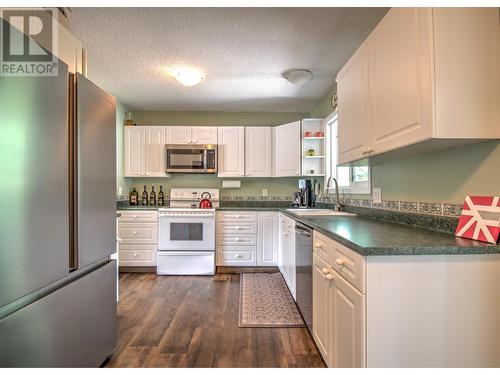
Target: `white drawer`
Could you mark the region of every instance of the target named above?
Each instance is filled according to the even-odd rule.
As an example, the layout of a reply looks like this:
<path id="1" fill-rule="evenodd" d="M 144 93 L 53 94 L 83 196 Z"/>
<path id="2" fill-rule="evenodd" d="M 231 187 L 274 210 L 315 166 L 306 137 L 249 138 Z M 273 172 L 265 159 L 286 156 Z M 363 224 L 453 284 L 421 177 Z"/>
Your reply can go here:
<path id="1" fill-rule="evenodd" d="M 217 229 L 218 233 L 227 234 L 257 234 L 257 223 L 236 223 L 226 222 L 222 222 L 217 225 Z"/>
<path id="2" fill-rule="evenodd" d="M 362 293 L 366 292 L 365 278 L 366 268 L 366 263 L 364 257 L 345 246 L 314 230 L 313 239 L 313 252 L 325 260 L 329 265 Z"/>
<path id="3" fill-rule="evenodd" d="M 156 266 L 156 252 L 157 254 L 156 246 L 132 245 L 120 245 L 119 254 L 119 266 Z"/>
<path id="4" fill-rule="evenodd" d="M 122 215 L 118 219 L 118 223 L 132 223 L 139 222 L 137 223 L 150 222 L 157 222 L 157 211 L 122 210 L 117 212 Z"/>
<path id="5" fill-rule="evenodd" d="M 281 227 L 285 228 L 290 232 L 294 232 L 295 230 L 295 220 L 285 215 L 280 213 L 279 218 L 279 222 Z"/>
<path id="6" fill-rule="evenodd" d="M 239 235 L 231 234 L 218 234 L 217 239 L 217 246 L 256 246 L 257 242 L 256 235 L 251 235 L 243 234 Z"/>
<path id="7" fill-rule="evenodd" d="M 228 222 L 235 223 L 248 222 L 252 222 L 257 223 L 257 212 L 253 211 L 218 211 L 217 216 L 219 222 Z"/>
<path id="8" fill-rule="evenodd" d="M 119 223 L 118 230 L 118 235 L 121 240 L 121 245 L 130 244 L 157 244 L 157 223 Z"/>
<path id="9" fill-rule="evenodd" d="M 279 229 L 282 234 L 283 232 L 283 235 L 295 236 L 295 230 L 293 229 L 290 230 L 288 225 L 282 224 L 280 224 L 280 228 Z"/>
<path id="10" fill-rule="evenodd" d="M 256 266 L 256 247 L 236 247 L 226 246 L 224 247 L 217 247 L 217 266 Z"/>

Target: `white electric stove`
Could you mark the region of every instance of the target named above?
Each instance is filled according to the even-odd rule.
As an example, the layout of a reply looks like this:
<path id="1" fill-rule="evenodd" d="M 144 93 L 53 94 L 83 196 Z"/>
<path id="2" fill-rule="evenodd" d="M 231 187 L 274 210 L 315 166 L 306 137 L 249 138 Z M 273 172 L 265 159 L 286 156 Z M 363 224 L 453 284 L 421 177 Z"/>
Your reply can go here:
<path id="1" fill-rule="evenodd" d="M 215 224 L 215 209 L 219 204 L 219 189 L 177 189 L 173 188 L 170 193 L 170 207 L 158 209 L 158 241 L 157 264 L 157 274 L 162 275 L 213 275 L 215 271 L 215 239 L 216 235 Z M 213 208 L 199 208 L 199 203 L 202 197 L 206 197 L 209 193 Z"/>

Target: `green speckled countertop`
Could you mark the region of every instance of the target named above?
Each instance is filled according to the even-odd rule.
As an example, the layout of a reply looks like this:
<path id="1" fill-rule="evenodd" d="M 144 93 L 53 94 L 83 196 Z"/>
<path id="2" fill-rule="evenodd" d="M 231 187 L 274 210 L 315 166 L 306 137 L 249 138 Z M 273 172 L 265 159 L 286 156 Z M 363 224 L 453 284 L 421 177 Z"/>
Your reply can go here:
<path id="1" fill-rule="evenodd" d="M 473 254 L 500 254 L 500 246 L 456 237 L 454 235 L 396 223 L 385 222 L 359 216 L 311 217 L 299 217 L 283 210 L 283 212 L 294 219 L 343 244 L 364 256 L 405 255 L 444 255 Z"/>
<path id="2" fill-rule="evenodd" d="M 500 254 L 500 246 L 456 237 L 452 234 L 401 224 L 378 220 L 361 216 L 299 216 L 289 212 L 284 209 L 290 207 L 290 202 L 277 202 L 272 206 L 267 202 L 263 204 L 254 204 L 246 206 L 237 206 L 221 207 L 216 210 L 223 211 L 279 211 L 350 248 L 363 256 L 412 255 L 449 255 L 472 254 Z M 156 207 L 129 206 L 118 208 L 118 210 L 156 210 Z"/>

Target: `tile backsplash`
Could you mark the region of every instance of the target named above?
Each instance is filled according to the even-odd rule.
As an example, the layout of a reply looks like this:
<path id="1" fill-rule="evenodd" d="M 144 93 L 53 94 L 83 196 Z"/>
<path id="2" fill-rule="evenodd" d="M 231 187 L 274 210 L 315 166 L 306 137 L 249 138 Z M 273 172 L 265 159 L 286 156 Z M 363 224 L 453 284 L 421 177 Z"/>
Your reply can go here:
<path id="1" fill-rule="evenodd" d="M 463 206 L 455 204 L 445 203 L 414 202 L 406 201 L 385 200 L 380 203 L 374 203 L 369 199 L 341 199 L 342 205 L 365 208 L 371 208 L 392 211 L 407 213 L 415 213 L 439 216 L 456 217 L 460 216 Z M 261 196 L 239 195 L 226 196 L 222 195 L 219 200 L 222 202 L 257 202 L 261 201 L 270 202 L 274 201 L 285 202 L 291 202 L 291 196 L 287 195 Z M 334 196 L 324 197 L 317 199 L 321 203 L 334 203 Z M 128 200 L 128 196 L 119 196 L 116 200 Z M 165 195 L 165 200 L 168 201 L 169 197 Z"/>
<path id="2" fill-rule="evenodd" d="M 441 216 L 460 217 L 463 205 L 452 204 L 443 202 L 441 203 L 417 202 L 405 201 L 398 201 L 390 200 L 379 203 L 373 203 L 372 200 L 366 199 L 341 199 L 342 205 L 367 208 L 373 208 L 385 210 L 434 215 Z M 329 203 L 334 203 L 334 197 L 325 197 L 319 199 L 318 202 Z"/>

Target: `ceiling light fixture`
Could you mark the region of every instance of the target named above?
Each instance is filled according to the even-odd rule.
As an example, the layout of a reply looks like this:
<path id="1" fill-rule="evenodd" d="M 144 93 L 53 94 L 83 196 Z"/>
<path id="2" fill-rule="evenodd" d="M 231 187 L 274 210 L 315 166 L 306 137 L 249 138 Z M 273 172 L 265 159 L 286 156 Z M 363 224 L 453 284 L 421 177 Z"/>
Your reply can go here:
<path id="1" fill-rule="evenodd" d="M 293 84 L 299 86 L 304 84 L 311 80 L 313 75 L 311 71 L 303 69 L 293 69 L 295 70 L 290 70 L 282 74 L 283 77 Z"/>
<path id="2" fill-rule="evenodd" d="M 171 75 L 180 83 L 185 86 L 193 86 L 201 82 L 205 77 L 203 73 L 199 70 L 195 68 L 189 67 L 179 67 L 171 69 Z"/>

